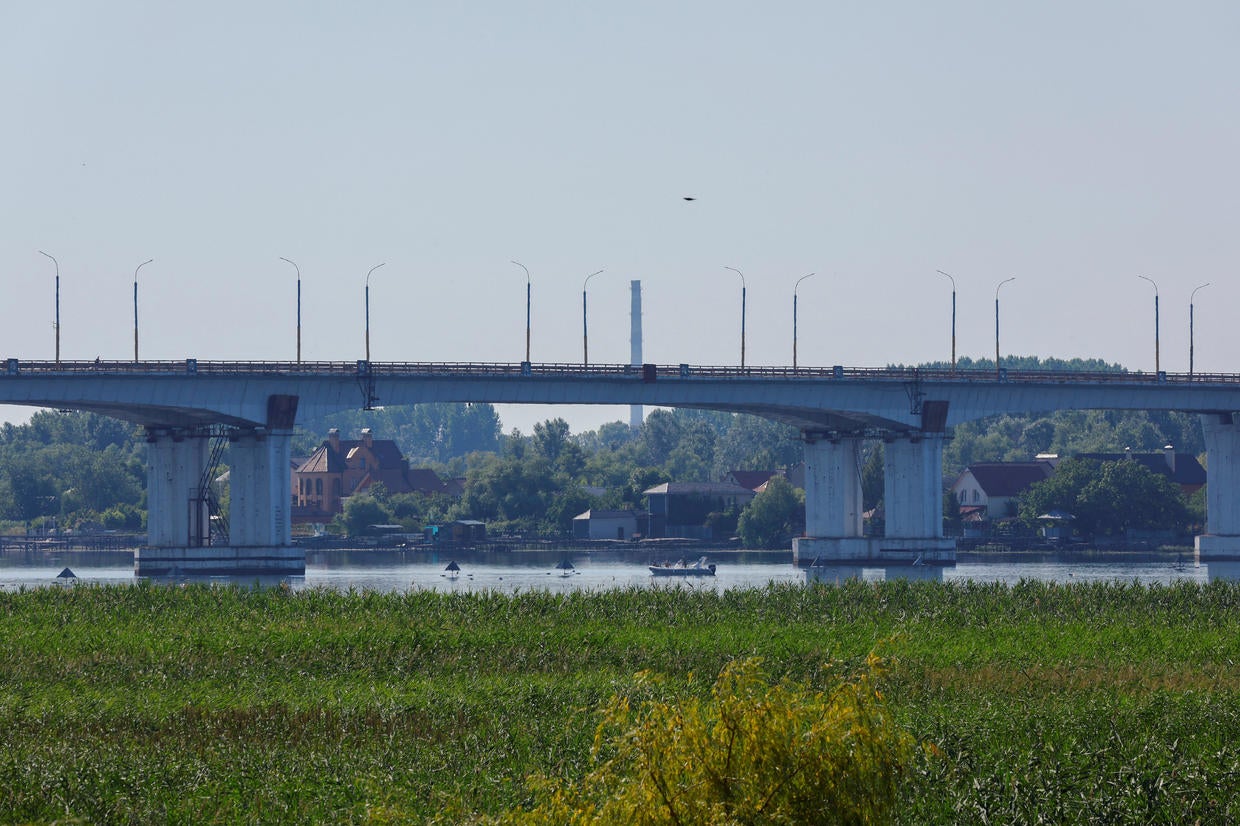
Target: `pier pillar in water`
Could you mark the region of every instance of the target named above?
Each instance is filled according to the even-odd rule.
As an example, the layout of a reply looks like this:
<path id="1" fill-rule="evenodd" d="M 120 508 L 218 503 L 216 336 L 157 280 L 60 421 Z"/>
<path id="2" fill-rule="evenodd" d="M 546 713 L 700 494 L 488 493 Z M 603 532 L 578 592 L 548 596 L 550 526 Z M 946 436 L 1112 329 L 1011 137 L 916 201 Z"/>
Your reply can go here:
<path id="1" fill-rule="evenodd" d="M 955 540 L 943 537 L 943 501 L 942 450 L 945 437 L 942 432 L 911 431 L 906 433 L 890 434 L 885 438 L 884 483 L 885 536 L 875 540 L 879 547 L 879 557 L 886 560 L 931 563 L 955 563 Z"/>
<path id="2" fill-rule="evenodd" d="M 793 539 L 794 562 L 808 564 L 815 560 L 848 561 L 868 560 L 871 555 L 870 542 L 863 535 L 861 472 L 861 446 L 864 436 L 859 433 L 840 433 L 820 434 L 804 433 L 806 536 Z"/>
<path id="3" fill-rule="evenodd" d="M 1206 450 L 1208 479 L 1206 490 L 1206 532 L 1194 539 L 1199 560 L 1240 560 L 1240 426 L 1232 413 L 1217 414 L 1202 414 L 1201 419 Z"/>
<path id="4" fill-rule="evenodd" d="M 201 488 L 206 467 L 208 433 L 198 428 L 149 428 L 146 435 L 147 445 L 148 545 L 158 547 L 201 546 L 206 544 L 209 536 L 209 516 Z"/>
<path id="5" fill-rule="evenodd" d="M 291 440 L 297 405 L 296 396 L 269 396 L 267 425 L 228 428 L 230 497 L 229 529 L 226 542 L 217 536 L 211 545 L 206 498 L 200 486 L 207 484 L 207 433 L 197 430 L 192 441 L 187 434 L 151 430 L 148 455 L 148 545 L 135 553 L 135 569 L 139 576 L 198 575 L 268 575 L 305 574 L 305 552 L 291 544 Z"/>

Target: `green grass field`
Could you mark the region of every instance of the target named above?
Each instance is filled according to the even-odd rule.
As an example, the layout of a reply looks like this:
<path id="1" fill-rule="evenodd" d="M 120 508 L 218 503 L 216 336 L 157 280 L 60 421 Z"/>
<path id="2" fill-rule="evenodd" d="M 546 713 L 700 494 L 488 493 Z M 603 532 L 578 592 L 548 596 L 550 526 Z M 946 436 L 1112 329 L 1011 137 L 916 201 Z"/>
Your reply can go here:
<path id="1" fill-rule="evenodd" d="M 664 694 L 704 692 L 726 662 L 758 655 L 772 674 L 811 681 L 828 666 L 858 671 L 872 650 L 894 661 L 880 688 L 902 726 L 933 752 L 903 782 L 901 823 L 1009 822 L 1228 823 L 1240 816 L 1240 585 L 989 585 L 894 581 L 708 593 L 685 589 L 642 589 L 578 594 L 384 594 L 155 586 L 48 588 L 0 595 L 0 817 L 6 822 L 179 823 L 468 822 L 529 801 L 526 779 L 533 772 L 576 779 L 589 771 L 597 708 L 611 696 L 635 691 L 637 671 L 662 673 Z"/>

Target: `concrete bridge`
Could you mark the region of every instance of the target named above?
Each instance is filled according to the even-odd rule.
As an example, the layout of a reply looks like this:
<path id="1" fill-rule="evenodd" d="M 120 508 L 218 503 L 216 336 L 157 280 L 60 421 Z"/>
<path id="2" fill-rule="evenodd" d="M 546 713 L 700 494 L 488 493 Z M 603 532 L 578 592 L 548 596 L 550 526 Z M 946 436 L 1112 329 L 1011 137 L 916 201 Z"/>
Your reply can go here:
<path id="1" fill-rule="evenodd" d="M 138 572 L 156 574 L 171 570 L 303 571 L 305 557 L 291 545 L 289 460 L 292 429 L 298 413 L 316 416 L 344 409 L 437 402 L 480 402 L 518 404 L 640 404 L 749 413 L 793 425 L 805 438 L 807 535 L 794 541 L 796 558 L 848 562 L 952 562 L 955 542 L 942 533 L 942 446 L 955 424 L 992 415 L 1074 409 L 1159 410 L 1201 413 L 1210 471 L 1207 533 L 1197 540 L 1202 559 L 1240 558 L 1240 437 L 1234 415 L 1240 408 L 1240 375 L 955 370 L 624 365 L 329 362 L 116 362 L 22 361 L 9 358 L 0 374 L 0 403 L 91 411 L 143 425 L 148 439 L 148 546 L 139 551 Z M 865 438 L 885 441 L 886 537 L 863 537 L 859 456 Z M 227 546 L 211 546 L 208 490 L 212 437 L 227 437 L 231 444 L 231 527 Z"/>

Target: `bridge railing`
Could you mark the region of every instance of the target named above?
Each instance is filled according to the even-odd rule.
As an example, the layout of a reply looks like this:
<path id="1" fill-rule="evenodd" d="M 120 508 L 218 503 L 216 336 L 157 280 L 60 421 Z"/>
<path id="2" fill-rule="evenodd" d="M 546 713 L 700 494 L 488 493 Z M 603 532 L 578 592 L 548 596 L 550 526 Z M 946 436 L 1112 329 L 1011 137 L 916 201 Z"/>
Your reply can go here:
<path id="1" fill-rule="evenodd" d="M 656 365 L 553 363 L 303 361 L 219 361 L 188 359 L 172 361 L 49 361 L 8 359 L 0 371 L 0 378 L 28 375 L 123 376 L 152 375 L 240 376 L 439 377 L 520 377 L 599 379 L 627 377 L 646 382 L 672 379 L 691 380 L 887 381 L 918 382 L 1077 384 L 1240 384 L 1240 374 L 1095 371 L 1057 371 L 886 367 L 880 368 L 832 367 Z"/>

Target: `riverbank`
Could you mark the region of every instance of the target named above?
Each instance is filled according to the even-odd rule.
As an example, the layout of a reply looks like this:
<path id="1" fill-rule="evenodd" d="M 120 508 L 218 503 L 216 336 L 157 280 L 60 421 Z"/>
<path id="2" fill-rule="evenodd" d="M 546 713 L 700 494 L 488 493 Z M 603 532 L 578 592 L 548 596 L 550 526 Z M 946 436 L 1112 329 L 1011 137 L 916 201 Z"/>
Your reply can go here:
<path id="1" fill-rule="evenodd" d="M 534 772 L 575 779 L 587 772 L 597 706 L 611 695 L 641 693 L 635 674 L 646 669 L 662 676 L 658 695 L 671 699 L 702 695 L 723 665 L 739 657 L 761 656 L 774 674 L 812 682 L 825 666 L 854 673 L 872 650 L 892 659 L 880 687 L 894 718 L 927 749 L 903 785 L 899 822 L 1226 822 L 1240 817 L 1240 803 L 1231 792 L 1240 756 L 1240 584 L 1139 586 L 851 581 L 837 587 L 784 586 L 729 592 L 630 589 L 598 593 L 442 594 L 418 590 L 392 594 L 154 586 L 46 588 L 0 595 L 0 635 L 7 643 L 0 670 L 0 808 L 9 823 L 77 819 L 93 822 L 468 822 L 527 801 L 526 778 Z"/>

